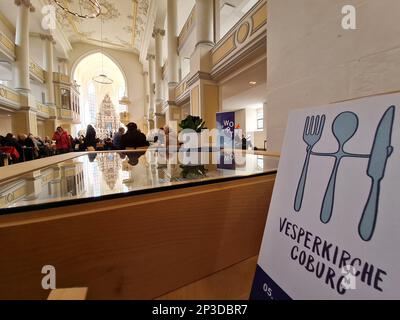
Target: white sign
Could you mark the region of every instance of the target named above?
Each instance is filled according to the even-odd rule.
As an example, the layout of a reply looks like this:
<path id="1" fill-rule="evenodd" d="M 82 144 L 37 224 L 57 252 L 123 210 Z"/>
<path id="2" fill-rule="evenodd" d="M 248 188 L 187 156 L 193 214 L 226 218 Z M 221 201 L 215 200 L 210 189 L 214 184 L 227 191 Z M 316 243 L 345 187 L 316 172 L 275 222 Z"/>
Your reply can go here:
<path id="1" fill-rule="evenodd" d="M 317 108 L 295 111 L 290 116 L 264 236 L 251 299 L 400 299 L 400 140 L 400 93 L 361 99 Z"/>

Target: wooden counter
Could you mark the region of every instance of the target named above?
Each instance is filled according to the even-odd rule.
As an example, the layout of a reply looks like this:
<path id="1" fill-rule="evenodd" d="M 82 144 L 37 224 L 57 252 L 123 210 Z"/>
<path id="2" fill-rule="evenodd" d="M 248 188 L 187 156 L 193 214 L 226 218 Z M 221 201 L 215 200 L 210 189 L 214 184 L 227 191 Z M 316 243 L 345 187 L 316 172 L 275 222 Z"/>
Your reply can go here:
<path id="1" fill-rule="evenodd" d="M 234 299 L 247 298 L 255 266 L 254 257 L 258 255 L 275 178 L 276 171 L 253 169 L 263 165 L 256 162 L 257 157 L 249 156 L 248 161 L 251 167 L 238 166 L 237 170 L 250 170 L 248 175 L 233 176 L 229 173 L 216 179 L 149 189 L 137 193 L 133 188 L 130 192 L 100 197 L 95 199 L 87 198 L 41 205 L 6 209 L 0 217 L 0 299 L 48 299 L 50 292 L 40 286 L 45 275 L 40 272 L 44 266 L 54 266 L 56 273 L 56 289 L 72 288 L 87 288 L 87 299 L 204 299 L 209 298 Z M 40 200 L 46 197 L 47 175 L 38 179 L 40 171 L 47 173 L 46 166 L 67 160 L 82 154 L 70 154 L 13 166 L 10 171 L 1 170 L 1 181 L 38 169 L 35 186 L 42 185 L 41 192 L 33 194 Z M 137 184 L 146 173 L 161 179 L 161 175 L 154 176 L 153 170 L 165 170 L 163 165 L 152 164 L 142 156 L 140 164 L 129 167 L 117 166 L 115 170 L 129 170 Z M 265 166 L 274 163 L 276 159 L 264 161 Z M 105 172 L 114 174 L 112 167 L 108 168 Z M 105 159 L 117 159 L 110 154 Z M 93 179 L 91 173 L 84 179 Z M 87 162 L 77 159 L 78 164 Z M 94 187 L 86 183 L 85 188 Z M 98 162 L 104 158 L 98 155 Z M 220 286 L 219 290 L 209 289 Z M 26 201 L 31 201 L 28 193 Z"/>

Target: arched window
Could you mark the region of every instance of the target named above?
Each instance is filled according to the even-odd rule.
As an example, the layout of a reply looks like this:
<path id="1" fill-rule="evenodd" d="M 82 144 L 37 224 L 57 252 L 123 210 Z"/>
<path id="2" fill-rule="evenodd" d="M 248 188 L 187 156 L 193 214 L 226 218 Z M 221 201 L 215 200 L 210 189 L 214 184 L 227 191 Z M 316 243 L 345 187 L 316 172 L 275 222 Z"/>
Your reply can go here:
<path id="1" fill-rule="evenodd" d="M 94 85 L 93 82 L 90 82 L 88 88 L 87 99 L 89 114 L 89 121 L 92 125 L 96 125 L 97 112 L 96 99 L 96 90 Z"/>
<path id="2" fill-rule="evenodd" d="M 119 89 L 119 100 L 120 100 L 124 97 L 125 93 L 125 86 L 120 86 Z M 126 108 L 126 106 L 124 105 L 119 104 L 119 110 L 116 111 L 120 112 L 124 112 L 127 111 Z"/>

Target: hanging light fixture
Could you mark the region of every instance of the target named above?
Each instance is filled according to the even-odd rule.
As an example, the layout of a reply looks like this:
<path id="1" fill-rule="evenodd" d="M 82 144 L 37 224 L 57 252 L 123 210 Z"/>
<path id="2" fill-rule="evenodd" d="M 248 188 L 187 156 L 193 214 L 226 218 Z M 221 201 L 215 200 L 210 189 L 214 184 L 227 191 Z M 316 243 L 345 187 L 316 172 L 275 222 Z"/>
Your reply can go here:
<path id="1" fill-rule="evenodd" d="M 76 0 L 79 4 L 79 9 L 76 4 L 74 7 L 75 10 L 71 9 L 70 8 L 66 6 L 64 2 L 60 0 L 53 0 L 63 11 L 69 14 L 79 18 L 86 19 L 92 19 L 98 17 L 101 13 L 101 6 L 98 0 Z M 84 2 L 84 4 L 82 7 L 82 2 Z"/>
<path id="2" fill-rule="evenodd" d="M 104 52 L 103 33 L 103 19 L 101 16 L 101 51 L 102 69 L 102 73 L 97 76 L 93 77 L 93 81 L 97 82 L 97 83 L 105 85 L 109 85 L 115 82 L 104 73 Z"/>

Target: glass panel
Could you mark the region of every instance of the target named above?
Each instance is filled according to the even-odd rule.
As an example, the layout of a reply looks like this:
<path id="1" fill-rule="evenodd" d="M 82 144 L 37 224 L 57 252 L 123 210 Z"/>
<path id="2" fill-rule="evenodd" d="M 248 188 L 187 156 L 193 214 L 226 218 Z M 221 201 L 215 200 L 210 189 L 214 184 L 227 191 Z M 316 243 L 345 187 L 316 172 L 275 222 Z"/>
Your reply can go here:
<path id="1" fill-rule="evenodd" d="M 5 213 L 4 209 L 59 202 L 77 199 L 95 198 L 110 195 L 120 194 L 161 187 L 168 187 L 196 182 L 247 176 L 258 174 L 276 172 L 279 159 L 275 158 L 247 154 L 240 151 L 230 152 L 215 152 L 169 153 L 153 150 L 140 152 L 114 153 L 101 153 L 84 155 L 58 164 L 53 165 L 0 184 L 0 214 Z"/>

